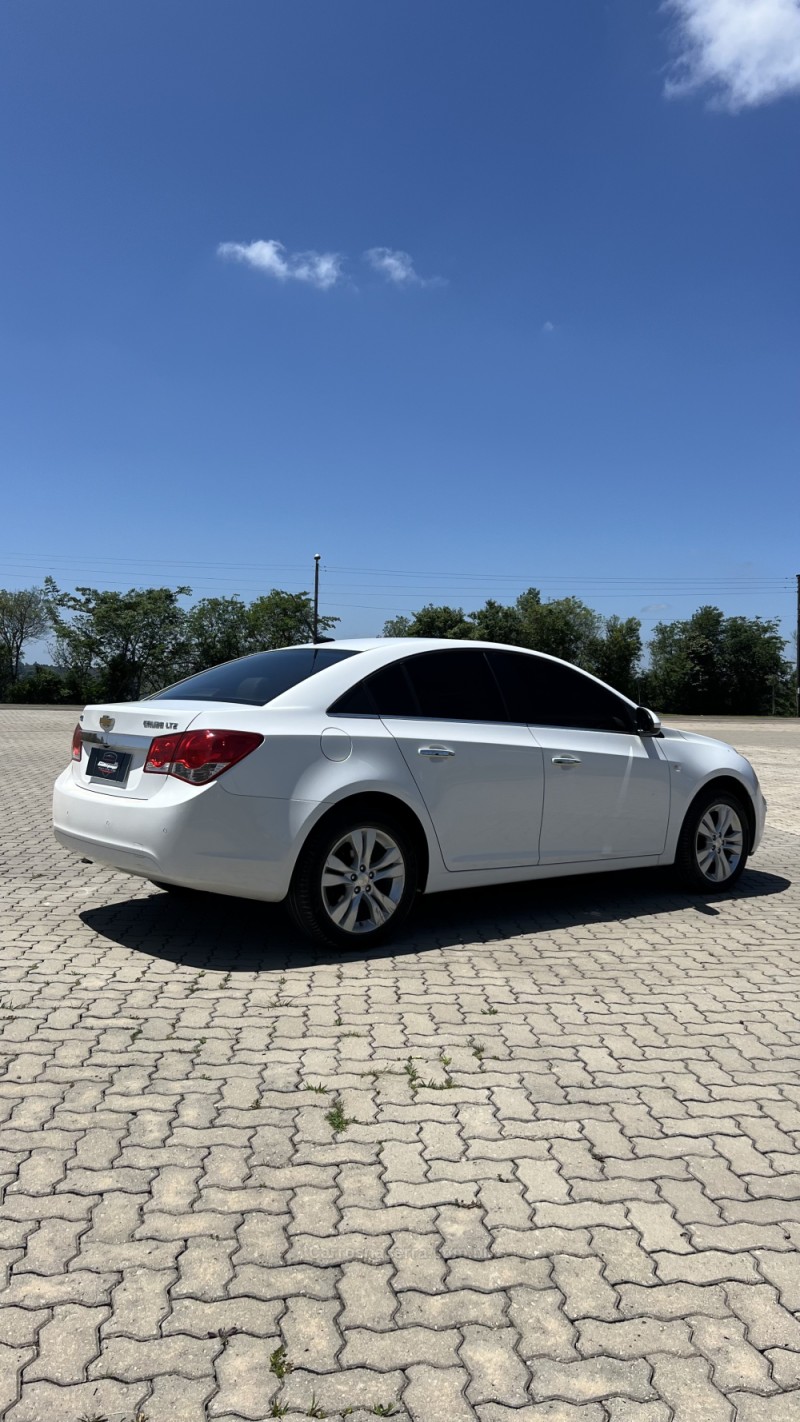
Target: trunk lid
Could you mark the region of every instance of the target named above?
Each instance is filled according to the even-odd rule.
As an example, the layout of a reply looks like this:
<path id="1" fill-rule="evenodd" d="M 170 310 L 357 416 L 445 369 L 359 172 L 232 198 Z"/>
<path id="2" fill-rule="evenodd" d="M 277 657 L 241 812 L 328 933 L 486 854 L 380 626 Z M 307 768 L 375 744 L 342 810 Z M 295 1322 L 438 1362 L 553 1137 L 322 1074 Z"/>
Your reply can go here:
<path id="1" fill-rule="evenodd" d="M 166 780 L 164 775 L 144 774 L 144 765 L 151 742 L 155 737 L 187 730 L 200 713 L 209 710 L 208 702 L 145 702 L 87 706 L 79 719 L 84 747 L 80 762 L 72 760 L 73 779 L 83 788 L 101 794 L 148 800 L 160 792 Z"/>

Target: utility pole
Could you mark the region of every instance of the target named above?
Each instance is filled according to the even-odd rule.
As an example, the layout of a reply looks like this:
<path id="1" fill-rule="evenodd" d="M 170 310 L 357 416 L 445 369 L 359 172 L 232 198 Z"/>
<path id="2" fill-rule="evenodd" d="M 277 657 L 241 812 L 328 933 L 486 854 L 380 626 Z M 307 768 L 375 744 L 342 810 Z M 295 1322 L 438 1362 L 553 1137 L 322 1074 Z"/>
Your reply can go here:
<path id="1" fill-rule="evenodd" d="M 320 641 L 320 553 L 314 553 L 314 641 Z M 797 597 L 800 606 L 800 573 L 797 577 Z"/>
<path id="2" fill-rule="evenodd" d="M 800 717 L 800 573 L 796 574 L 797 590 L 797 609 L 796 632 L 796 694 L 797 698 L 796 713 Z"/>

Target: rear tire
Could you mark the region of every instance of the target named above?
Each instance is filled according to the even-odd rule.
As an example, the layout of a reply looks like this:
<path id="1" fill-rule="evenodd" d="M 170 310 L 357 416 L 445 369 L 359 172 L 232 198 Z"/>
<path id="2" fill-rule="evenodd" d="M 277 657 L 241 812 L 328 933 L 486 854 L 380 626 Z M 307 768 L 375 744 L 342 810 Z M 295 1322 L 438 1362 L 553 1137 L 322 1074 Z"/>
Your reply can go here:
<path id="1" fill-rule="evenodd" d="M 675 869 L 683 887 L 693 893 L 725 892 L 741 878 L 749 853 L 750 833 L 748 815 L 742 800 L 727 790 L 714 791 L 711 786 L 689 809 L 680 834 L 675 862 Z"/>
<path id="2" fill-rule="evenodd" d="M 401 821 L 390 814 L 361 812 L 356 807 L 329 818 L 312 832 L 302 850 L 295 870 L 287 901 L 288 910 L 300 930 L 309 937 L 328 946 L 353 951 L 386 941 L 401 925 L 412 908 L 419 880 L 419 859 L 413 839 Z"/>

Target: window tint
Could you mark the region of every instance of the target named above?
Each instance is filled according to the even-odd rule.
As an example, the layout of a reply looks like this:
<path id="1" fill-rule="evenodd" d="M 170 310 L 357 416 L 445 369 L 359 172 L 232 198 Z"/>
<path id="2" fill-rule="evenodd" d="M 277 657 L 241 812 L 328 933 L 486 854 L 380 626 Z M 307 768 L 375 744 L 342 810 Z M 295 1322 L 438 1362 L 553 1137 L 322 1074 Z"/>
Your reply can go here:
<path id="1" fill-rule="evenodd" d="M 427 653 L 408 660 L 406 667 L 420 707 L 420 715 L 425 718 L 485 721 L 503 721 L 507 718 L 498 686 L 482 650 L 455 649 L 451 651 Z"/>
<path id="2" fill-rule="evenodd" d="M 543 725 L 626 732 L 634 731 L 633 712 L 619 697 L 577 670 L 542 658 L 511 652 L 492 652 L 488 655 L 505 697 L 509 721 Z"/>
<path id="3" fill-rule="evenodd" d="M 481 650 L 454 649 L 450 651 L 419 654 L 389 665 L 371 676 L 343 696 L 331 708 L 331 712 L 420 718 L 485 721 L 506 721 L 506 713 L 497 683 Z"/>
<path id="4" fill-rule="evenodd" d="M 252 705 L 263 705 L 321 670 L 357 653 L 350 650 L 330 648 L 305 647 L 256 653 L 204 671 L 175 684 L 156 694 L 152 699 L 216 701 Z"/>
<path id="5" fill-rule="evenodd" d="M 342 696 L 330 709 L 332 713 L 347 714 L 378 714 L 410 717 L 419 715 L 418 707 L 405 670 L 406 663 L 393 663 L 370 676 Z"/>

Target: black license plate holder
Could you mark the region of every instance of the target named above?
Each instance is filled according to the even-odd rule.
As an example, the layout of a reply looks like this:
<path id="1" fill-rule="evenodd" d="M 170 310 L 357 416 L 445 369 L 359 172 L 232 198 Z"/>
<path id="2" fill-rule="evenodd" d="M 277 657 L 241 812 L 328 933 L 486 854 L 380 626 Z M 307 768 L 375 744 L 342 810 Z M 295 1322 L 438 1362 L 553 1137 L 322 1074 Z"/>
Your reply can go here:
<path id="1" fill-rule="evenodd" d="M 104 747 L 94 747 L 90 750 L 87 772 L 88 776 L 108 783 L 123 783 L 126 779 L 131 760 L 131 754 L 110 750 Z"/>

